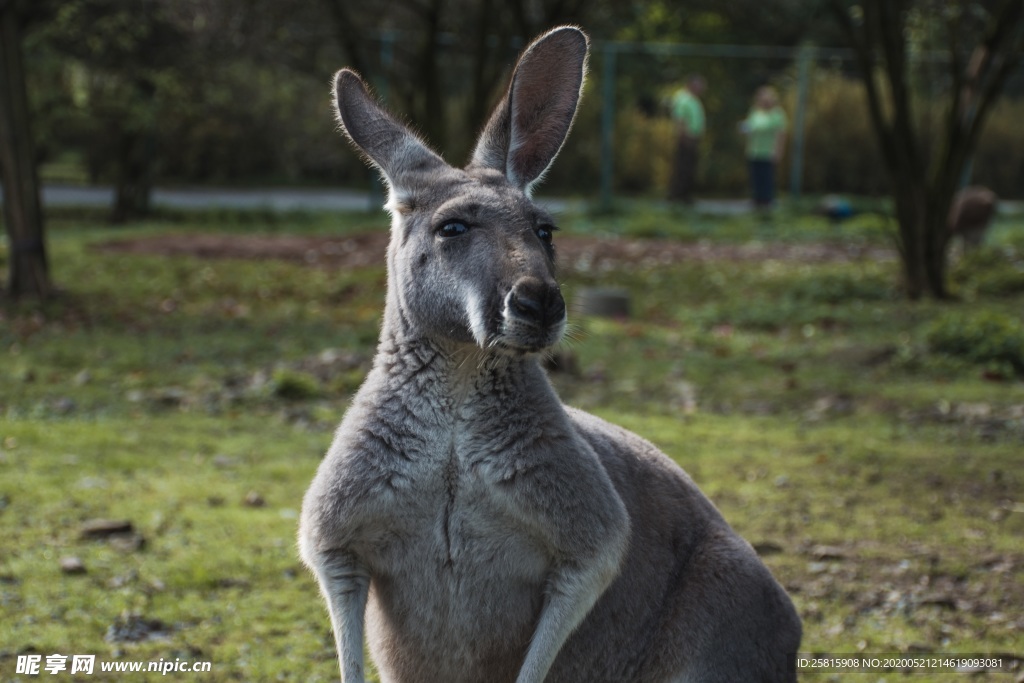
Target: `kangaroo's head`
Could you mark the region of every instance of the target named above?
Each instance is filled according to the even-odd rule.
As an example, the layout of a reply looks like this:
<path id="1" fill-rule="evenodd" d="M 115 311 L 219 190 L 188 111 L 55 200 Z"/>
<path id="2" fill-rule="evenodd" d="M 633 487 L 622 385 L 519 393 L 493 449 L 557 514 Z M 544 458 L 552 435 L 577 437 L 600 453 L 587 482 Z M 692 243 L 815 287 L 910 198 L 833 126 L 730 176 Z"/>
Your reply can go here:
<path id="1" fill-rule="evenodd" d="M 335 78 L 335 103 L 339 120 L 348 137 L 382 173 L 389 188 L 388 209 L 393 216 L 388 258 L 388 299 L 385 325 L 399 326 L 401 335 L 519 354 L 539 351 L 559 342 L 565 328 L 566 308 L 555 275 L 552 217 L 530 200 L 530 188 L 540 179 L 558 153 L 572 125 L 583 83 L 588 45 L 586 35 L 576 28 L 564 27 L 550 31 L 533 42 L 521 55 L 507 92 L 492 115 L 478 141 L 470 163 L 462 169 L 452 167 L 375 103 L 357 73 L 342 69 Z"/>

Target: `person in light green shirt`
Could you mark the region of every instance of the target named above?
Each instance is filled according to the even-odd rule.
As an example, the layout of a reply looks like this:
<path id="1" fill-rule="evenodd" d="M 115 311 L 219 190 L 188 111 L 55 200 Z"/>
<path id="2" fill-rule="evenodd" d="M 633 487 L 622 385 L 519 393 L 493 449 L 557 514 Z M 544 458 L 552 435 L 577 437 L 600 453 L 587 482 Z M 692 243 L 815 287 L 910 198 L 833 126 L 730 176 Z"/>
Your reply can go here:
<path id="1" fill-rule="evenodd" d="M 699 138 L 703 135 L 706 125 L 704 108 L 699 97 L 705 89 L 704 81 L 699 77 L 694 77 L 686 86 L 680 89 L 674 94 L 671 102 L 672 116 L 678 127 L 690 137 Z"/>
<path id="2" fill-rule="evenodd" d="M 670 200 L 691 204 L 693 200 L 693 190 L 695 186 L 699 143 L 704 134 L 706 125 L 704 108 L 700 99 L 706 88 L 705 80 L 700 75 L 691 75 L 684 86 L 674 93 L 669 103 L 671 117 L 675 124 L 675 136 L 676 140 L 668 196 Z"/>
<path id="3" fill-rule="evenodd" d="M 785 113 L 779 105 L 776 89 L 765 85 L 756 92 L 753 107 L 745 120 L 740 123 L 740 130 L 747 138 L 746 151 L 754 206 L 761 209 L 770 208 L 774 202 L 776 169 L 783 152 L 788 122 Z"/>

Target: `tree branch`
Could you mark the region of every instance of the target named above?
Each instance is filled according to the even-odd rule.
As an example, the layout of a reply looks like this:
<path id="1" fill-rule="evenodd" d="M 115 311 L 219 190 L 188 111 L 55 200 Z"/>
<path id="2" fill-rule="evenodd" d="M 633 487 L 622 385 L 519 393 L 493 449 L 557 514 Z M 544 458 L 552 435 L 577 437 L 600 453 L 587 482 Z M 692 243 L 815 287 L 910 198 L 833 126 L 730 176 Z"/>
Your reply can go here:
<path id="1" fill-rule="evenodd" d="M 1004 4 L 1001 12 L 993 18 L 989 34 L 979 47 L 985 58 L 977 67 L 981 70 L 976 74 L 978 107 L 987 100 L 995 99 L 1001 92 L 1009 75 L 1021 64 L 1024 53 L 1021 42 L 1024 25 L 1024 4 L 1017 0 L 1010 0 Z"/>
<path id="2" fill-rule="evenodd" d="M 894 141 L 903 157 L 903 168 L 918 173 L 921 169 L 921 157 L 914 132 L 914 121 L 909 87 L 907 83 L 907 46 L 903 31 L 905 24 L 902 17 L 906 9 L 905 0 L 874 0 L 863 3 L 866 29 L 876 30 L 883 51 L 893 108 Z"/>
<path id="3" fill-rule="evenodd" d="M 952 100 L 947 123 L 947 129 L 952 130 L 952 126 L 955 120 L 959 115 L 962 101 L 965 95 L 963 91 L 964 85 L 964 67 L 960 55 L 960 37 L 961 27 L 954 19 L 954 15 L 950 12 L 946 24 L 946 38 L 949 45 L 950 61 L 950 74 L 952 82 Z M 962 9 L 956 16 L 962 20 L 963 14 Z"/>
<path id="4" fill-rule="evenodd" d="M 948 189 L 955 188 L 961 173 L 978 141 L 986 119 L 1013 72 L 1020 66 L 1022 59 L 1021 33 L 1024 28 L 1024 6 L 1019 1 L 1011 0 L 1004 4 L 999 13 L 992 17 L 986 36 L 977 47 L 961 78 L 963 95 L 954 92 L 954 103 L 948 123 L 946 150 L 942 156 L 943 164 L 936 167 L 936 174 L 944 172 L 947 177 L 933 177 L 933 183 Z"/>
<path id="5" fill-rule="evenodd" d="M 829 7 L 854 51 L 856 61 L 861 70 L 868 101 L 868 106 L 873 125 L 880 138 L 882 153 L 891 168 L 895 165 L 893 132 L 883 112 L 880 95 L 874 77 L 875 64 L 873 54 L 874 47 L 871 35 L 866 28 L 859 32 L 842 0 L 830 0 Z"/>

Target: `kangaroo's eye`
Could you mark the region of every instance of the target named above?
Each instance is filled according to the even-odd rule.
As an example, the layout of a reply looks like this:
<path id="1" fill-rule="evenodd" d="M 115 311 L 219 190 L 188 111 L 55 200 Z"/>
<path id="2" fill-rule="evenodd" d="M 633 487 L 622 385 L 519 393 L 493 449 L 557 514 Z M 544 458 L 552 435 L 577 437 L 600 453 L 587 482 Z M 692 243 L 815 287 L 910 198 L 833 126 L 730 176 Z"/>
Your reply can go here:
<path id="1" fill-rule="evenodd" d="M 460 236 L 468 232 L 469 228 L 463 223 L 459 221 L 449 221 L 436 230 L 436 234 L 443 238 L 450 238 Z"/>
<path id="2" fill-rule="evenodd" d="M 552 244 L 553 233 L 557 228 L 550 226 L 543 225 L 535 228 L 535 233 L 540 240 L 546 244 Z"/>

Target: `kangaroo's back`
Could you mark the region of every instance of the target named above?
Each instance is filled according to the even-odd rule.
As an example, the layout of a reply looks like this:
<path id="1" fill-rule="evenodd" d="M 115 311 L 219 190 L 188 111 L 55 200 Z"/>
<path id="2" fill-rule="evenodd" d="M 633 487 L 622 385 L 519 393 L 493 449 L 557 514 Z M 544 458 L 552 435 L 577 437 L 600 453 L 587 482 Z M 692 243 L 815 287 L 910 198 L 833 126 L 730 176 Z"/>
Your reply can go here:
<path id="1" fill-rule="evenodd" d="M 604 466 L 631 519 L 630 547 L 618 578 L 608 588 L 578 631 L 568 640 L 549 680 L 606 681 L 795 681 L 795 658 L 803 628 L 788 596 L 760 560 L 751 546 L 734 532 L 711 502 L 681 468 L 643 438 L 584 412 L 569 408 L 568 413 L 581 436 L 592 446 Z M 577 671 L 583 662 L 587 669 Z"/>

